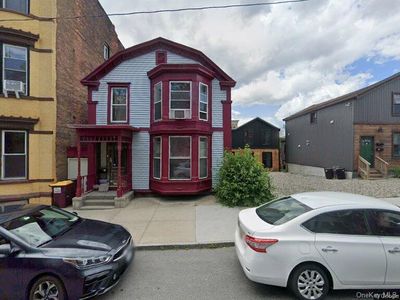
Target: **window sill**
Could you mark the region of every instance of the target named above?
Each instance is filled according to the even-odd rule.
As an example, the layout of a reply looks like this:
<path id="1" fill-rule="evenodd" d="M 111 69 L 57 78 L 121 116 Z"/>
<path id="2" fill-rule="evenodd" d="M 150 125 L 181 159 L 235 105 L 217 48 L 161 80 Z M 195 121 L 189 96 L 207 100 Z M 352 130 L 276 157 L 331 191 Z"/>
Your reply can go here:
<path id="1" fill-rule="evenodd" d="M 11 184 L 19 184 L 30 183 L 30 180 L 26 179 L 0 179 L 0 185 Z"/>
<path id="2" fill-rule="evenodd" d="M 3 100 L 9 100 L 7 99 L 16 100 L 24 100 L 41 101 L 54 101 L 54 98 L 50 97 L 37 97 L 21 95 L 20 98 L 18 98 L 14 95 L 13 94 L 9 94 L 8 97 L 5 97 L 5 95 L 1 93 L 0 94 L 0 98 L 3 98 Z"/>

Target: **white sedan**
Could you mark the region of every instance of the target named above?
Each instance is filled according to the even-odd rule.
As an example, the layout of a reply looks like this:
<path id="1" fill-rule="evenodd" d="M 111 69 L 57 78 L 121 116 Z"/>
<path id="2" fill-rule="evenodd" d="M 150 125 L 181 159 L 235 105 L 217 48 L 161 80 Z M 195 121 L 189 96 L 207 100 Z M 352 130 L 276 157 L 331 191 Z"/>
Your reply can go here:
<path id="1" fill-rule="evenodd" d="M 400 289 L 400 208 L 394 205 L 374 198 L 352 194 L 332 192 L 313 192 L 297 194 L 271 202 L 256 208 L 246 209 L 240 212 L 235 237 L 236 252 L 246 276 L 253 281 L 266 284 L 290 288 L 299 299 L 321 299 L 326 296 L 330 289 Z"/>

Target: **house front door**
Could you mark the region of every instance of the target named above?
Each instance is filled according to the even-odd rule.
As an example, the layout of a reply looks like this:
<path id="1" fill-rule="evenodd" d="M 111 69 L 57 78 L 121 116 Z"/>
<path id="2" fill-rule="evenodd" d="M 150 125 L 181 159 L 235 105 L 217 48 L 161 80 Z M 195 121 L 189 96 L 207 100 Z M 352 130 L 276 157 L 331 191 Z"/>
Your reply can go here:
<path id="1" fill-rule="evenodd" d="M 360 149 L 360 156 L 362 157 L 370 163 L 372 168 L 374 165 L 374 158 L 375 154 L 374 145 L 374 137 L 370 136 L 362 136 L 361 139 L 360 144 L 361 142 Z"/>
<path id="2" fill-rule="evenodd" d="M 110 187 L 115 187 L 117 186 L 118 174 L 118 155 L 117 144 L 115 143 L 108 143 L 107 146 L 107 178 L 110 185 Z M 121 172 L 123 176 L 126 175 L 127 169 L 127 149 L 126 144 L 122 144 L 121 163 Z"/>

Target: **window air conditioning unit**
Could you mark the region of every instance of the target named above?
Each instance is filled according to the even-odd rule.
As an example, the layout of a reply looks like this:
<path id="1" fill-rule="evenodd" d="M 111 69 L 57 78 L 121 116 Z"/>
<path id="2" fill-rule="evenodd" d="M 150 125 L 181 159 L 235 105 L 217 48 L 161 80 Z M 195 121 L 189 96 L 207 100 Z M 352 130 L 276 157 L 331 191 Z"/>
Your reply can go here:
<path id="1" fill-rule="evenodd" d="M 8 97 L 8 92 L 14 92 L 17 98 L 21 98 L 20 97 L 19 93 L 24 93 L 24 84 L 22 81 L 8 80 L 4 80 L 3 85 L 3 90 L 5 97 Z"/>
<path id="2" fill-rule="evenodd" d="M 173 118 L 176 119 L 189 119 L 190 117 L 190 110 L 186 109 L 176 109 L 178 110 L 173 110 L 172 115 Z"/>

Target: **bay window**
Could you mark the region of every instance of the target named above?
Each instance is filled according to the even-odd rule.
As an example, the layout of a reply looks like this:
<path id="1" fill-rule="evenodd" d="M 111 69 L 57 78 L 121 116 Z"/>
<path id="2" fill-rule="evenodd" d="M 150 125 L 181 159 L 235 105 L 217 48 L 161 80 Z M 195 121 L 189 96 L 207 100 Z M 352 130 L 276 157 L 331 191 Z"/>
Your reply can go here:
<path id="1" fill-rule="evenodd" d="M 200 83 L 199 86 L 199 119 L 202 120 L 207 121 L 208 119 L 208 87 L 206 84 Z"/>
<path id="2" fill-rule="evenodd" d="M 1 132 L 1 159 L 0 163 L 2 167 L 1 170 L 1 179 L 23 179 L 27 177 L 27 132 L 18 130 L 5 130 Z"/>
<path id="3" fill-rule="evenodd" d="M 110 118 L 112 123 L 126 123 L 128 119 L 128 88 L 124 87 L 114 87 L 112 88 L 111 89 L 111 118 Z"/>
<path id="4" fill-rule="evenodd" d="M 206 137 L 200 137 L 199 140 L 199 177 L 200 179 L 207 178 L 208 176 L 208 138 Z"/>
<path id="5" fill-rule="evenodd" d="M 1 71 L 3 88 L 8 90 L 6 91 L 19 90 L 19 85 L 23 86 L 22 87 L 22 91 L 26 96 L 27 92 L 28 73 L 27 69 L 28 63 L 28 51 L 26 47 L 16 46 L 8 44 L 3 44 L 2 47 L 2 73 Z M 13 89 L 8 88 L 13 86 Z"/>
<path id="6" fill-rule="evenodd" d="M 154 120 L 157 121 L 162 119 L 162 82 L 158 82 L 154 87 Z"/>
<path id="7" fill-rule="evenodd" d="M 192 95 L 191 90 L 191 82 L 185 81 L 174 81 L 170 83 L 170 119 L 191 119 L 191 99 Z"/>
<path id="8" fill-rule="evenodd" d="M 28 2 L 30 0 L 0 0 L 0 7 L 11 10 L 26 14 L 28 14 L 29 5 Z"/>
<path id="9" fill-rule="evenodd" d="M 187 136 L 175 136 L 169 138 L 169 179 L 178 180 L 184 180 L 191 179 L 191 137 Z"/>
<path id="10" fill-rule="evenodd" d="M 153 178 L 158 179 L 162 178 L 161 177 L 161 152 L 162 154 L 161 146 L 161 137 L 155 137 L 153 140 Z"/>

